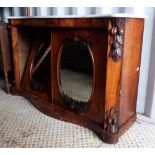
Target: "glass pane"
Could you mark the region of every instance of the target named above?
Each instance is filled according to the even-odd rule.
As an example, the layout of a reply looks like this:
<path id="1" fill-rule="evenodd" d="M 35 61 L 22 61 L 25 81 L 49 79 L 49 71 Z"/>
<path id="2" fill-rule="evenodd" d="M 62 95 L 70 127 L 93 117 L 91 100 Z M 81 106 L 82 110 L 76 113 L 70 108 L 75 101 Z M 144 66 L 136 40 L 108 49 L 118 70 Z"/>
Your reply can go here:
<path id="1" fill-rule="evenodd" d="M 92 58 L 89 50 L 88 45 L 84 40 L 77 38 L 73 37 L 75 38 L 66 38 L 63 43 L 62 55 L 61 56 L 60 74 L 61 84 L 61 88 L 63 92 L 64 95 L 67 96 L 72 99 L 77 101 L 88 102 L 90 98 L 92 91 L 93 79 L 93 75 Z"/>
<path id="2" fill-rule="evenodd" d="M 51 70 L 50 67 L 51 63 L 50 52 L 51 50 L 50 43 L 46 42 L 42 42 L 37 49 L 33 59 L 32 62 L 30 72 L 30 78 L 31 84 L 33 88 L 34 89 L 40 91 L 45 91 L 49 85 L 50 83 L 50 76 L 51 78 L 50 74 Z"/>

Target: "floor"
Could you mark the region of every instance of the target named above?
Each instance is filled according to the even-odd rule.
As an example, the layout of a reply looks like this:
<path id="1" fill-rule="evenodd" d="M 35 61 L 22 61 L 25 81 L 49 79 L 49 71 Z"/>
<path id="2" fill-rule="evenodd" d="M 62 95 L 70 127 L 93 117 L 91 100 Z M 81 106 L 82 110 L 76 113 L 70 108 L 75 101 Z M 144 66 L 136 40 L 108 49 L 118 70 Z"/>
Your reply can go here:
<path id="1" fill-rule="evenodd" d="M 86 128 L 70 123 L 58 120 L 50 117 L 40 112 L 35 108 L 33 107 L 29 101 L 22 97 L 9 95 L 5 93 L 1 88 L 0 91 L 0 148 L 11 147 L 25 148 L 52 147 L 50 148 L 57 147 L 55 148 L 64 147 L 71 147 L 75 148 L 80 147 L 85 148 L 89 147 L 102 148 L 116 147 L 114 148 L 131 147 L 155 147 L 155 124 L 148 118 L 142 115 L 138 114 L 137 119 L 135 123 L 120 139 L 118 143 L 114 145 L 112 143 L 111 145 L 103 143 L 93 132 Z"/>

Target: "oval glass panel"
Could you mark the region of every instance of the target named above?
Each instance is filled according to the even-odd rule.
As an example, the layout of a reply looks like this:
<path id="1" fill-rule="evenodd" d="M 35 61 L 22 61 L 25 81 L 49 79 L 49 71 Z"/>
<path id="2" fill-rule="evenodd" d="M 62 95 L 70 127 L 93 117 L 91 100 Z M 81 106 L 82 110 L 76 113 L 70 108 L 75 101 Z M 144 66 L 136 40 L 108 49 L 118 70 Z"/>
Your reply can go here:
<path id="1" fill-rule="evenodd" d="M 38 91 L 45 91 L 48 87 L 50 83 L 50 68 L 51 60 L 50 56 L 51 46 L 49 42 L 47 41 L 41 43 L 36 50 L 34 57 L 33 57 L 30 69 L 30 80 L 32 88 Z"/>
<path id="2" fill-rule="evenodd" d="M 93 81 L 93 66 L 91 52 L 88 43 L 82 39 L 75 37 L 73 38 L 66 38 L 62 44 L 61 58 L 60 67 L 60 80 L 62 92 L 66 102 L 69 102 L 69 106 L 74 110 L 78 111 L 82 111 L 86 110 L 88 106 L 88 102 L 90 98 L 92 93 Z"/>

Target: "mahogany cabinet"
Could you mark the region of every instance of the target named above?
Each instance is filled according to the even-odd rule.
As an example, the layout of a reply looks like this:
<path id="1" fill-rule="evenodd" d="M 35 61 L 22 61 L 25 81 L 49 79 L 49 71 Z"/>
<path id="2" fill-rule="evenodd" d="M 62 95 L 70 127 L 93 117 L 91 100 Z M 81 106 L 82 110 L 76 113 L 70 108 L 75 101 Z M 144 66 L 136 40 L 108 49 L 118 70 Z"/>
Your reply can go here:
<path id="1" fill-rule="evenodd" d="M 102 140 L 107 143 L 117 143 L 120 137 L 134 122 L 136 118 L 136 105 L 140 64 L 141 52 L 143 35 L 144 21 L 143 17 L 138 17 L 122 15 L 114 16 L 98 16 L 76 17 L 71 16 L 61 17 L 30 17 L 10 18 L 9 21 L 11 26 L 15 83 L 11 90 L 13 94 L 24 96 L 30 100 L 34 106 L 44 113 L 55 118 L 81 125 L 97 133 Z"/>

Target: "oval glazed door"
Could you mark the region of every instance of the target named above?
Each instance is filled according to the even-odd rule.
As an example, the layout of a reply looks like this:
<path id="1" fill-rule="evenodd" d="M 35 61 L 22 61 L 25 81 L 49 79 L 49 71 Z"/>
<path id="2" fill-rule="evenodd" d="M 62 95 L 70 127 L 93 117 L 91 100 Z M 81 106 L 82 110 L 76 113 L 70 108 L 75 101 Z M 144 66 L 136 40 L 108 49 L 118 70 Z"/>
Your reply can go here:
<path id="1" fill-rule="evenodd" d="M 75 111 L 85 111 L 88 109 L 89 103 L 90 98 L 91 98 L 93 86 L 93 59 L 91 50 L 88 43 L 84 40 L 78 37 L 68 37 L 63 40 L 63 41 L 60 47 L 60 54 L 61 54 L 59 62 L 60 78 L 60 91 L 62 95 L 67 106 L 71 109 Z"/>

